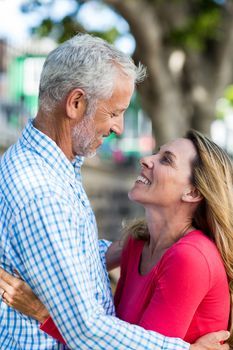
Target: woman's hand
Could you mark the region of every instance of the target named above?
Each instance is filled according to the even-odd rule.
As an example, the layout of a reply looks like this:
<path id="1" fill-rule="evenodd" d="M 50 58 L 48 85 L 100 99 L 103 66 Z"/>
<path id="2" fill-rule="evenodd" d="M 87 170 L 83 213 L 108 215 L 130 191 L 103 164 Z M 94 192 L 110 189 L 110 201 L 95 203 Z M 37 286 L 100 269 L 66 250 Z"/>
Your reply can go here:
<path id="1" fill-rule="evenodd" d="M 109 247 L 106 253 L 106 260 L 107 270 L 110 271 L 115 268 L 118 267 L 119 267 L 121 258 L 121 256 L 124 244 L 122 244 L 124 243 L 120 240 L 113 242 Z"/>
<path id="2" fill-rule="evenodd" d="M 14 277 L 1 268 L 0 269 L 0 294 L 4 303 L 20 312 L 37 320 L 42 324 L 49 316 L 49 312 L 33 292 L 31 288 L 20 278 Z"/>
<path id="3" fill-rule="evenodd" d="M 190 346 L 190 350 L 230 350 L 229 345 L 224 341 L 227 341 L 230 335 L 231 334 L 227 331 L 218 331 L 220 332 L 215 332 L 207 334 L 196 340 L 196 342 Z"/>

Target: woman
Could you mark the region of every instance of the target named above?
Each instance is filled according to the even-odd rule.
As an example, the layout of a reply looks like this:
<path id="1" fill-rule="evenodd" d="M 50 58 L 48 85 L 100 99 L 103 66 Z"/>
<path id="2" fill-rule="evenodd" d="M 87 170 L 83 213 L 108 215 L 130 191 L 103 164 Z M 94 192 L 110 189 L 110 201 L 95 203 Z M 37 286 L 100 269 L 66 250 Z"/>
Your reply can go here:
<path id="1" fill-rule="evenodd" d="M 141 159 L 142 171 L 129 194 L 130 199 L 142 205 L 145 209 L 145 222 L 141 222 L 128 228 L 128 235 L 121 258 L 121 274 L 115 296 L 116 313 L 121 319 L 167 335 L 179 337 L 191 343 L 204 334 L 222 329 L 227 329 L 230 311 L 230 295 L 232 291 L 233 267 L 233 167 L 229 158 L 217 145 L 196 131 L 190 131 L 185 138 L 181 138 L 162 146 L 157 154 Z M 49 315 L 31 291 L 23 296 L 21 303 L 26 299 L 31 309 L 29 315 L 43 321 Z M 46 332 L 64 342 L 50 317 L 40 327 Z M 34 303 L 28 302 L 31 298 L 39 304 L 41 312 L 33 311 Z M 20 303 L 14 303 L 15 307 L 20 310 Z"/>

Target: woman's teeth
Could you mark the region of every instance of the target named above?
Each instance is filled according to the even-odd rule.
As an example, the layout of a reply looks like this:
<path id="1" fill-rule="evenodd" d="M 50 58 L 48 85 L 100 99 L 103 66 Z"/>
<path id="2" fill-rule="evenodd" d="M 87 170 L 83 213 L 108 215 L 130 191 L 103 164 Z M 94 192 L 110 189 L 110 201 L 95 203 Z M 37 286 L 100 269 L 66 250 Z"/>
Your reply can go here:
<path id="1" fill-rule="evenodd" d="M 150 185 L 151 183 L 148 179 L 140 175 L 140 176 L 137 177 L 136 182 L 138 182 L 142 183 L 146 185 Z"/>

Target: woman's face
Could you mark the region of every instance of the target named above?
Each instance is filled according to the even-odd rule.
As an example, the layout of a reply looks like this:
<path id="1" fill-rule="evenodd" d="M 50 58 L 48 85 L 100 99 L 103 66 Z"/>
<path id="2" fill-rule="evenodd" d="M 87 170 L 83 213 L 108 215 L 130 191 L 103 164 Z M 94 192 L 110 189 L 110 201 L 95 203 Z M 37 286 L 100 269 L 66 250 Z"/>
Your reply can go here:
<path id="1" fill-rule="evenodd" d="M 147 206 L 148 205 L 154 205 L 163 207 L 167 207 L 177 205 L 182 202 L 182 196 L 190 190 L 192 186 L 191 187 L 190 179 L 192 170 L 191 166 L 192 162 L 196 155 L 196 151 L 194 146 L 190 140 L 182 138 L 180 138 L 162 146 L 156 154 L 145 157 L 141 160 L 141 173 L 138 177 L 133 187 L 129 193 L 129 199 Z"/>

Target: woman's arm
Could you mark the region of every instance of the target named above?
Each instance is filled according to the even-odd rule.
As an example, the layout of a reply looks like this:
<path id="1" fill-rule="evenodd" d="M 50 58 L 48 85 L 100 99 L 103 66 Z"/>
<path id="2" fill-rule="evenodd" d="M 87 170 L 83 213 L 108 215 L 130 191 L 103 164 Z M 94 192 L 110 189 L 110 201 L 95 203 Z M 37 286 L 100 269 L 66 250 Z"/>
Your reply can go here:
<path id="1" fill-rule="evenodd" d="M 118 241 L 113 242 L 109 247 L 106 253 L 106 262 L 107 270 L 110 271 L 115 268 L 120 266 L 121 254 L 122 254 L 123 246 L 123 242 L 122 240 L 118 240 Z"/>
<path id="2" fill-rule="evenodd" d="M 45 327 L 47 323 L 47 325 L 50 330 L 49 334 L 59 340 L 65 344 L 65 342 L 56 326 L 50 316 L 46 322 L 45 319 L 49 316 L 48 312 L 44 306 L 40 301 L 34 294 L 29 286 L 25 282 L 18 278 L 14 277 L 5 271 L 0 267 L 0 290 L 1 296 L 3 292 L 5 292 L 3 301 L 7 303 L 10 306 L 25 314 L 34 318 L 41 322 L 41 321 L 45 321 L 44 324 Z M 197 340 L 194 344 L 190 346 L 190 350 L 229 350 L 229 345 L 223 342 L 229 337 L 229 332 L 222 331 L 211 333 L 206 335 Z"/>
<path id="3" fill-rule="evenodd" d="M 1 268 L 0 269 L 0 292 L 2 296 L 3 301 L 9 306 L 26 315 L 33 318 L 42 323 L 49 317 L 49 313 L 47 309 L 37 297 L 29 286 L 19 277 L 18 278 L 11 275 Z"/>
<path id="4" fill-rule="evenodd" d="M 18 278 L 11 275 L 1 268 L 0 269 L 0 293 L 4 302 L 9 306 L 13 308 L 27 316 L 31 317 L 35 319 L 41 323 L 40 329 L 47 333 L 49 335 L 66 345 L 65 341 L 55 324 L 50 316 L 48 311 L 42 303 L 33 292 L 31 288 L 19 277 Z"/>

